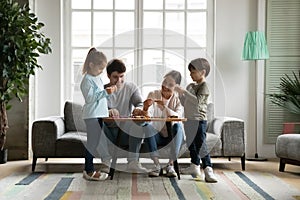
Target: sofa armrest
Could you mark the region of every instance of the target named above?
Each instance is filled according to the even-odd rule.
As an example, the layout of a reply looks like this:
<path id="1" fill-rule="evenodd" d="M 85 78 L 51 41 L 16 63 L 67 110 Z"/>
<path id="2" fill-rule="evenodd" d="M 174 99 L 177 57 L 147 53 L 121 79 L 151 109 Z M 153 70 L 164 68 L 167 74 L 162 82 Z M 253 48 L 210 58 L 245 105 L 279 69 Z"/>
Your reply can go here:
<path id="1" fill-rule="evenodd" d="M 208 131 L 213 133 L 219 136 L 222 142 L 223 152 L 224 156 L 242 156 L 245 152 L 245 136 L 244 125 L 244 121 L 240 119 L 231 117 L 216 117 L 213 121 Z"/>
<path id="2" fill-rule="evenodd" d="M 65 125 L 63 117 L 59 116 L 52 116 L 50 117 L 42 118 L 37 120 L 33 122 L 32 129 L 32 147 L 33 155 L 37 157 L 40 157 L 55 156 L 55 150 L 56 144 L 55 144 L 58 137 L 64 134 L 65 130 Z"/>

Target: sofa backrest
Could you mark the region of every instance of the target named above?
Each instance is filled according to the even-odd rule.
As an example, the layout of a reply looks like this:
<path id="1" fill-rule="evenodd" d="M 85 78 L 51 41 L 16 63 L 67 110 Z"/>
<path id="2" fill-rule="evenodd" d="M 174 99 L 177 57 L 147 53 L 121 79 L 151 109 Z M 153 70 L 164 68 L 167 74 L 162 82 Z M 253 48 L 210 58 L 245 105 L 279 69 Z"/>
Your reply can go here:
<path id="1" fill-rule="evenodd" d="M 67 101 L 65 102 L 64 111 L 64 116 L 66 132 L 75 131 L 87 132 L 86 131 L 86 126 L 84 121 L 82 118 L 82 108 L 83 106 L 77 103 Z"/>

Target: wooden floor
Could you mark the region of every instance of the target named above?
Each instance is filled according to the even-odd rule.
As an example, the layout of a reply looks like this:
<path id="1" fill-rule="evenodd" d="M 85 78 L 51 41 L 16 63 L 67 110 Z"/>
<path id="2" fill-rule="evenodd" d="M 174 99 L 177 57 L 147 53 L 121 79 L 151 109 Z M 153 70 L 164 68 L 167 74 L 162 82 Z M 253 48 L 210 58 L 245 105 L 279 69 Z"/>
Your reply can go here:
<path id="1" fill-rule="evenodd" d="M 272 173 L 282 180 L 300 190 L 300 166 L 286 165 L 285 172 L 279 172 L 279 159 L 268 159 L 268 161 L 246 161 L 246 171 L 256 171 Z M 82 171 L 83 167 L 84 159 L 49 159 L 46 163 L 44 159 L 38 159 L 36 171 L 59 172 L 78 172 Z M 0 164 L 0 179 L 1 179 L 15 172 L 31 172 L 31 160 L 24 160 L 22 161 L 10 161 L 4 164 Z M 236 171 L 241 171 L 240 159 L 234 158 L 229 161 L 224 158 L 211 158 L 215 169 L 231 170 Z M 148 159 L 142 160 L 141 161 L 145 166 L 150 168 L 152 165 L 152 161 Z M 187 166 L 189 162 L 189 159 L 179 159 L 180 166 Z M 118 160 L 118 164 L 122 165 L 122 164 L 126 163 L 126 160 Z M 101 164 L 96 159 L 96 166 Z"/>

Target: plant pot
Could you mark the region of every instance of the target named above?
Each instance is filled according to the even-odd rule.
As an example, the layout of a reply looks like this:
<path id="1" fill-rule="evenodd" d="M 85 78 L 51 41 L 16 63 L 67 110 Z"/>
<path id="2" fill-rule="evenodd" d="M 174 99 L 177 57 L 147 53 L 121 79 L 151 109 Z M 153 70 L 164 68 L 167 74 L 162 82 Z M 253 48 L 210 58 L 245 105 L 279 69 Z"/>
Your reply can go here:
<path id="1" fill-rule="evenodd" d="M 6 149 L 4 149 L 0 151 L 0 164 L 3 164 L 7 162 L 7 158 L 8 150 Z"/>

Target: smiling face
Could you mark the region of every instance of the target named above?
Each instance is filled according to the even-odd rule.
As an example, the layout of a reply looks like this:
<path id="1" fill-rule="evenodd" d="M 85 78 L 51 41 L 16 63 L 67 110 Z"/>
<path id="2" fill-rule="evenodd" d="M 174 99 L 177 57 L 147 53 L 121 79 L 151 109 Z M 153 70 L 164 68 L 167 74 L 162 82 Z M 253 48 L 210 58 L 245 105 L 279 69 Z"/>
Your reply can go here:
<path id="1" fill-rule="evenodd" d="M 116 88 L 121 88 L 124 84 L 125 77 L 125 73 L 126 72 L 120 73 L 116 71 L 112 72 L 109 76 L 108 74 L 108 78 L 110 79 L 110 85 L 115 85 L 118 87 Z"/>
<path id="2" fill-rule="evenodd" d="M 172 96 L 175 88 L 176 83 L 174 79 L 170 76 L 166 76 L 163 81 L 162 84 L 161 93 L 163 98 L 168 99 Z"/>

